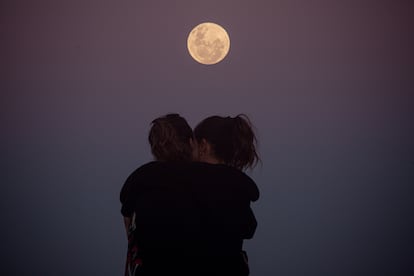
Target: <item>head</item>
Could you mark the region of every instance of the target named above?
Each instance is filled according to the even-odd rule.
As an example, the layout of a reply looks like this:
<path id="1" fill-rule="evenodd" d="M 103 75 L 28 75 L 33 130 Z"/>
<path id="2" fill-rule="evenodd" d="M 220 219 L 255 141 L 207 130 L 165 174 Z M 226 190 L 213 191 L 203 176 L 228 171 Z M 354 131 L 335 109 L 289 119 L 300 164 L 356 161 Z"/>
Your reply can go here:
<path id="1" fill-rule="evenodd" d="M 201 161 L 213 163 L 213 162 L 225 164 L 238 169 L 243 170 L 248 168 L 252 168 L 257 164 L 259 157 L 256 151 L 256 146 L 257 142 L 251 122 L 246 115 L 238 115 L 235 117 L 230 117 L 212 116 L 205 119 L 197 125 L 193 132 L 198 145 L 199 159 Z"/>
<path id="2" fill-rule="evenodd" d="M 193 133 L 191 128 L 183 117 L 177 114 L 168 114 L 152 121 L 148 139 L 150 144 L 152 153 L 156 160 L 161 161 L 191 161 L 193 158 Z"/>

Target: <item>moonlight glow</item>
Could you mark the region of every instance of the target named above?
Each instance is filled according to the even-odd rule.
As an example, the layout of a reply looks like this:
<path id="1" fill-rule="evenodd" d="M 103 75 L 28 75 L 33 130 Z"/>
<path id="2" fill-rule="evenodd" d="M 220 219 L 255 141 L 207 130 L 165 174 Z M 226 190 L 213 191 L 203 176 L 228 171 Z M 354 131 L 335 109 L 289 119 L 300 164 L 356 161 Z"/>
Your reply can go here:
<path id="1" fill-rule="evenodd" d="M 230 40 L 228 35 L 224 28 L 217 24 L 209 22 L 205 22 L 207 23 L 202 23 L 193 28 L 188 37 L 187 44 L 188 50 L 193 59 L 200 63 L 208 65 L 215 64 L 219 62 L 225 58 L 229 51 L 230 45 Z"/>

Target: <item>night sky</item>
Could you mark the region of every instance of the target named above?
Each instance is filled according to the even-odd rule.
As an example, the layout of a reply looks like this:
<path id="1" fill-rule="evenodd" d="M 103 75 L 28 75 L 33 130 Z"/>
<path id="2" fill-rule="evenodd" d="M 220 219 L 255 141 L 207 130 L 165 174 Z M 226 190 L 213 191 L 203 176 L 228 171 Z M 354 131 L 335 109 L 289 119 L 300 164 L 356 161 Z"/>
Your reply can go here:
<path id="1" fill-rule="evenodd" d="M 239 0 L 181 1 L 97 0 L 3 0 L 0 4 L 0 139 L 1 275 L 122 275 L 126 252 L 126 239 L 120 212 L 119 191 L 127 176 L 138 166 L 152 159 L 147 139 L 151 119 L 170 112 L 181 113 L 193 127 L 206 116 L 247 114 L 257 129 L 262 164 L 247 173 L 257 182 L 261 192 L 261 199 L 252 205 L 259 224 L 254 238 L 245 244 L 253 276 L 296 275 L 414 275 L 414 32 L 414 2 L 409 0 L 345 1 L 334 0 L 246 1 Z M 221 63 L 209 66 L 196 63 L 187 52 L 187 36 L 193 27 L 204 21 L 219 23 L 228 31 L 231 41 L 230 53 Z"/>

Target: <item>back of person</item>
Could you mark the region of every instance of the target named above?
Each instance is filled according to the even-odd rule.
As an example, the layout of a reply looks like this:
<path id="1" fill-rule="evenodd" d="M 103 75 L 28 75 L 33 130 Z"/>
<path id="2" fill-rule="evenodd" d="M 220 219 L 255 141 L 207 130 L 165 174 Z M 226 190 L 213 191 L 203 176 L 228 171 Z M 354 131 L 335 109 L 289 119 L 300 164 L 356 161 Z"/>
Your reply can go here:
<path id="1" fill-rule="evenodd" d="M 195 152 L 192 130 L 184 118 L 177 114 L 167 114 L 152 121 L 148 139 L 155 162 L 151 162 L 141 166 L 128 177 L 121 190 L 120 199 L 122 206 L 121 212 L 123 217 L 128 240 L 128 245 L 125 269 L 125 276 L 152 275 L 195 275 L 184 271 L 192 271 L 185 266 L 180 266 L 184 259 L 189 259 L 190 252 L 192 247 L 197 248 L 195 241 L 195 233 L 199 233 L 197 224 L 200 217 L 193 212 L 198 208 L 194 208 L 188 190 L 184 188 L 184 181 L 176 179 L 177 173 L 174 169 L 175 163 L 191 161 Z"/>
<path id="2" fill-rule="evenodd" d="M 196 262 L 201 259 L 199 251 L 202 246 L 200 242 L 201 225 L 198 204 L 187 179 L 181 172 L 188 171 L 186 163 L 174 162 L 152 162 L 139 169 L 137 173 L 131 175 L 130 180 L 136 183 L 134 191 L 130 191 L 129 195 L 134 203 L 135 221 L 136 229 L 134 233 L 143 262 L 139 275 L 198 275 L 195 271 L 197 267 Z"/>
<path id="3" fill-rule="evenodd" d="M 204 264 L 201 275 L 248 275 L 247 257 L 243 249 L 243 240 L 252 238 L 256 228 L 257 224 L 255 217 L 250 206 L 251 202 L 257 200 L 259 196 L 259 192 L 256 185 L 252 179 L 245 174 L 238 170 L 222 164 L 192 163 L 191 168 L 192 185 L 195 191 L 197 202 L 201 217 L 200 237 L 201 245 L 201 253 Z"/>
<path id="4" fill-rule="evenodd" d="M 249 204 L 260 196 L 256 185 L 248 176 L 241 172 L 225 165 L 201 163 L 167 162 L 151 162 L 131 175 L 128 181 L 137 183 L 134 190 L 127 193 L 133 197 L 134 209 L 136 216 L 136 240 L 139 245 L 144 265 L 140 269 L 140 275 L 248 275 L 248 267 L 242 249 L 243 240 L 251 238 L 255 231 L 257 224 Z"/>

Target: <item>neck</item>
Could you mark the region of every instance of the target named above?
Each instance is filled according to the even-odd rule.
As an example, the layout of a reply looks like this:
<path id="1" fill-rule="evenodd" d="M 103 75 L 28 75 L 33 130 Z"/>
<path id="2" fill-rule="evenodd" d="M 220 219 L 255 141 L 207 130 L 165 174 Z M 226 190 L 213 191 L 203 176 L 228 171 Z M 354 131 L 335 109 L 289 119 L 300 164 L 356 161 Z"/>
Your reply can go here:
<path id="1" fill-rule="evenodd" d="M 202 162 L 203 162 L 211 164 L 224 164 L 224 162 L 223 162 L 217 158 L 210 156 L 206 156 L 202 158 L 200 158 L 201 163 Z"/>

